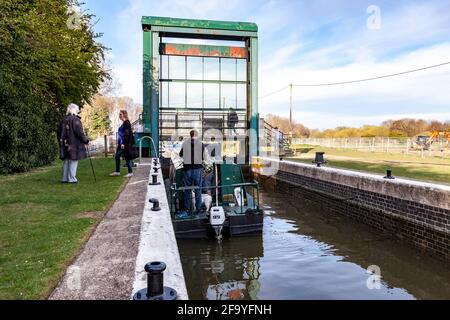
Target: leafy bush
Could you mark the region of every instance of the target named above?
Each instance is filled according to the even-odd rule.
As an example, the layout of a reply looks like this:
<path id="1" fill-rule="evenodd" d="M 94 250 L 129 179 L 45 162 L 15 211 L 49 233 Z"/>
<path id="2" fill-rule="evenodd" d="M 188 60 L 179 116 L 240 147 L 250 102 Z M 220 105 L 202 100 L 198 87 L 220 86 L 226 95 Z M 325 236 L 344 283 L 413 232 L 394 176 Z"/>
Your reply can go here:
<path id="1" fill-rule="evenodd" d="M 105 48 L 94 40 L 102 35 L 93 33 L 91 26 L 91 15 L 79 15 L 80 24 L 74 28 L 68 25 L 68 19 L 73 15 L 69 9 L 79 4 L 74 0 L 37 0 L 33 1 L 23 0 L 1 0 L 0 6 L 0 174 L 20 172 L 51 163 L 55 159 L 57 152 L 56 129 L 59 121 L 63 115 L 67 105 L 72 102 L 81 105 L 88 101 L 97 91 L 101 82 L 109 75 L 102 69 Z"/>

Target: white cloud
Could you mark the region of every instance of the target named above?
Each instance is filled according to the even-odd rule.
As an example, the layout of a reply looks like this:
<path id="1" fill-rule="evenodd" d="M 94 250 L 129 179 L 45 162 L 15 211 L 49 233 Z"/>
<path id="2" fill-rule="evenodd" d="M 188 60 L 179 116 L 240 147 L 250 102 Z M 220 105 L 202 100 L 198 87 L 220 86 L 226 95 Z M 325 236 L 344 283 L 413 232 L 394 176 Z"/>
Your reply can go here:
<path id="1" fill-rule="evenodd" d="M 364 5 L 340 1 L 296 2 L 275 0 L 246 2 L 235 0 L 224 1 L 214 0 L 160 1 L 130 0 L 128 7 L 116 16 L 111 29 L 121 46 L 113 47 L 111 59 L 115 73 L 121 84 L 121 94 L 131 97 L 138 102 L 142 102 L 142 35 L 140 21 L 143 15 L 180 17 L 184 18 L 241 21 L 253 21 L 258 23 L 260 32 L 260 58 L 259 91 L 261 96 L 274 91 L 290 83 L 315 83 L 344 81 L 393 73 L 440 63 L 450 59 L 450 40 L 443 41 L 450 32 L 450 9 L 448 4 L 431 2 L 401 6 L 394 6 L 396 10 L 389 10 L 382 6 L 382 30 L 371 31 L 366 28 Z M 450 92 L 447 88 L 450 81 L 450 66 L 389 79 L 345 86 L 317 88 L 296 88 L 294 94 L 295 118 L 311 127 L 334 127 L 340 125 L 361 125 L 365 123 L 377 124 L 393 116 L 401 117 L 414 115 L 441 120 L 450 118 L 444 106 L 450 102 Z M 274 109 L 288 115 L 288 92 L 286 91 L 261 101 L 260 110 L 263 115 Z M 321 28 L 328 28 L 325 37 Z M 335 111 L 330 111 L 330 106 L 336 105 Z M 363 104 L 367 101 L 371 102 L 367 107 Z M 360 11 L 360 17 L 353 13 Z M 410 102 L 411 108 L 405 107 Z M 358 112 L 353 112 L 358 105 Z"/>
<path id="2" fill-rule="evenodd" d="M 436 69 L 432 69 L 402 76 L 362 83 L 328 87 L 310 88 L 304 87 L 294 88 L 294 105 L 304 106 L 307 102 L 321 102 L 325 104 L 333 104 L 337 100 L 347 99 L 349 107 L 333 115 L 334 120 L 338 118 L 339 114 L 352 114 L 351 107 L 353 102 L 370 99 L 377 100 L 386 106 L 390 106 L 394 108 L 397 103 L 405 100 L 414 101 L 417 106 L 428 106 L 433 112 L 433 105 L 450 104 L 450 90 L 447 89 L 450 82 L 450 64 Z M 313 70 L 298 66 L 293 66 L 289 69 L 269 70 L 266 75 L 261 75 L 260 88 L 261 95 L 272 92 L 281 86 L 289 82 L 300 83 L 324 83 L 337 82 L 378 76 L 386 74 L 395 73 L 445 62 L 445 56 L 450 62 L 450 43 L 416 51 L 399 56 L 394 60 L 382 63 L 362 63 L 324 70 Z M 285 91 L 260 101 L 261 110 L 269 109 L 271 105 L 287 105 L 289 92 Z M 377 115 L 378 111 L 372 105 L 367 108 L 367 114 Z"/>
<path id="3" fill-rule="evenodd" d="M 132 65 L 122 65 L 114 67 L 114 73 L 120 81 L 119 96 L 127 96 L 133 98 L 133 100 L 139 103 L 142 103 L 142 92 L 143 88 L 142 83 L 142 70 L 138 66 Z"/>

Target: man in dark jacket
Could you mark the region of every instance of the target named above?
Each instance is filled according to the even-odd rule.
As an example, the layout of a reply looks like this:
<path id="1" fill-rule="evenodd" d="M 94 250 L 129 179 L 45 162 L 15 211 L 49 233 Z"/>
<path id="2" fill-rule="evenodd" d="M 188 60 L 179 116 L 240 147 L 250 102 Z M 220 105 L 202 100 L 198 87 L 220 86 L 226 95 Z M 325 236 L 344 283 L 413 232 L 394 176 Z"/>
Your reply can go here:
<path id="1" fill-rule="evenodd" d="M 180 153 L 180 157 L 182 157 L 184 162 L 184 187 L 190 187 L 192 186 L 197 187 L 202 187 L 202 175 L 205 147 L 202 142 L 198 138 L 198 133 L 195 129 L 190 132 L 190 138 L 183 143 Z M 198 213 L 201 209 L 202 201 L 201 190 L 199 189 L 195 189 L 195 206 Z M 190 210 L 192 203 L 192 190 L 186 190 L 184 198 L 185 204 L 185 209 Z M 194 207 L 189 211 L 194 212 Z"/>
<path id="2" fill-rule="evenodd" d="M 74 104 L 70 104 L 67 109 L 67 113 L 63 120 L 60 123 L 57 134 L 60 148 L 60 159 L 64 161 L 62 183 L 76 184 L 78 181 L 76 177 L 78 161 L 86 158 L 86 150 L 85 146 L 90 142 L 84 133 L 84 132 L 80 118 L 78 115 L 80 111 L 78 106 Z"/>

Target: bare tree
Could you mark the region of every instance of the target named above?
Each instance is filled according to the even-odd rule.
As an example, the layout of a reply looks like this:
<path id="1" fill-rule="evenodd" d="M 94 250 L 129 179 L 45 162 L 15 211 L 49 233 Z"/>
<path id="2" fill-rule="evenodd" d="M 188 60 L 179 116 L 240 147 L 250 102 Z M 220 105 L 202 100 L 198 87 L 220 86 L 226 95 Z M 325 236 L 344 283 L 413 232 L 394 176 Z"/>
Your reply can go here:
<path id="1" fill-rule="evenodd" d="M 268 123 L 274 127 L 276 127 L 281 131 L 285 133 L 289 133 L 291 130 L 290 124 L 290 120 L 287 118 L 282 117 L 270 114 L 268 115 L 267 115 L 265 119 Z M 303 125 L 295 121 L 294 121 L 292 125 L 293 126 L 292 131 L 295 137 L 308 137 L 312 134 L 311 133 L 309 129 Z"/>

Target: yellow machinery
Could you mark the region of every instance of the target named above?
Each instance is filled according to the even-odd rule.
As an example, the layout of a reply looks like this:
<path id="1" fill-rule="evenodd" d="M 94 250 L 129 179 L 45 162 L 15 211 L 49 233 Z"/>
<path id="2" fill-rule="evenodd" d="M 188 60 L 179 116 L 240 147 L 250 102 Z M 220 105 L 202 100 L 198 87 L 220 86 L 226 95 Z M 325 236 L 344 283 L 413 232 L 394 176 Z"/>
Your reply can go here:
<path id="1" fill-rule="evenodd" d="M 413 143 L 412 148 L 417 149 L 429 150 L 433 143 L 442 139 L 443 139 L 445 143 L 445 147 L 450 147 L 450 130 L 446 130 L 448 131 L 435 131 L 430 134 L 432 135 L 422 135 L 416 136 L 416 137 Z"/>

